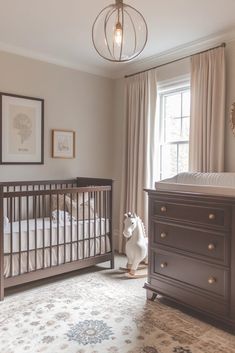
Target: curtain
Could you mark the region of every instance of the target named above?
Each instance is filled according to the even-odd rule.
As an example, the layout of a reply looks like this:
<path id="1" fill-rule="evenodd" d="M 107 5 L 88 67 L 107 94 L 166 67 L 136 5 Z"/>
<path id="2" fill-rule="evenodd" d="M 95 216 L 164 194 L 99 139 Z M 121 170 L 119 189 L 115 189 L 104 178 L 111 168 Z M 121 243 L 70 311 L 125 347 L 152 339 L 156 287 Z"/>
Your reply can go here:
<path id="1" fill-rule="evenodd" d="M 157 89 L 156 70 L 152 70 L 126 79 L 126 109 L 124 150 L 121 187 L 120 227 L 119 251 L 124 253 L 124 243 L 122 234 L 124 214 L 128 212 L 135 212 L 143 221 L 147 228 L 147 197 L 143 189 L 152 187 L 154 179 L 154 166 L 155 144 L 155 137 Z"/>
<path id="2" fill-rule="evenodd" d="M 190 171 L 201 172 L 220 172 L 224 171 L 224 141 L 225 119 L 225 51 L 223 46 L 203 53 L 192 56 L 191 61 L 191 122 L 190 131 L 189 162 L 189 167 Z"/>

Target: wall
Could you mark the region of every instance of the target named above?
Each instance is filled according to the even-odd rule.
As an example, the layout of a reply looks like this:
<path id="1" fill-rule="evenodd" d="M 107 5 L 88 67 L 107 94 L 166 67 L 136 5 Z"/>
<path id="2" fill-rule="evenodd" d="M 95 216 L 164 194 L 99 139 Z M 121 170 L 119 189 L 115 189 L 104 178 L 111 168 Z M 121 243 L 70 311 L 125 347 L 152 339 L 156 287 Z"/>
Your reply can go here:
<path id="1" fill-rule="evenodd" d="M 66 178 L 80 176 L 112 177 L 113 164 L 112 159 L 112 142 L 113 110 L 112 104 L 113 98 L 113 80 L 108 79 L 42 62 L 6 53 L 0 52 L 0 91 L 5 92 L 41 98 L 45 98 L 45 164 L 38 166 L 10 166 L 0 165 L 0 180 L 30 180 L 60 178 Z M 64 129 L 76 130 L 76 159 L 68 160 L 51 158 L 51 129 Z"/>

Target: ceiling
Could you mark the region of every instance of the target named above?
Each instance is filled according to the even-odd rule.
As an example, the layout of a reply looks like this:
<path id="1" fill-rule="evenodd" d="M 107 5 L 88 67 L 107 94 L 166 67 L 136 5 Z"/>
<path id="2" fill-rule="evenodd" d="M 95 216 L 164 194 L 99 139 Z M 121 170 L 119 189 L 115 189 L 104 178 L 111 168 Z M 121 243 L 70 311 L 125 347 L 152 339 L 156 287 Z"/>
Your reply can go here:
<path id="1" fill-rule="evenodd" d="M 93 47 L 91 37 L 91 27 L 96 16 L 102 8 L 114 2 L 113 0 L 8 0 L 0 0 L 0 49 L 79 69 L 80 70 L 112 77 L 123 71 L 129 64 L 111 63 L 100 58 Z M 202 38 L 230 30 L 235 27 L 235 0 L 125 0 L 126 3 L 135 7 L 144 15 L 149 29 L 149 38 L 146 48 L 137 61 L 146 59 L 151 56 L 157 56 L 176 47 L 183 46 Z"/>

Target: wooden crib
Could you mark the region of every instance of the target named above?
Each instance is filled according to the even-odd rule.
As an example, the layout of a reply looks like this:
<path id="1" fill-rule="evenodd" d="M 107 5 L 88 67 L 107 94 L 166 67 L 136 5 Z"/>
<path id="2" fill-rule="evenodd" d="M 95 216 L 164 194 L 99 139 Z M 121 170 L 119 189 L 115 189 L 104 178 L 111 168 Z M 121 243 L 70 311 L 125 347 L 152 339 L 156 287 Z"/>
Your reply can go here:
<path id="1" fill-rule="evenodd" d="M 107 261 L 111 261 L 111 269 L 114 265 L 114 257 L 112 235 L 112 180 L 91 178 L 77 178 L 68 180 L 13 182 L 0 183 L 0 300 L 4 299 L 4 289 L 10 287 L 52 276 L 87 267 Z"/>

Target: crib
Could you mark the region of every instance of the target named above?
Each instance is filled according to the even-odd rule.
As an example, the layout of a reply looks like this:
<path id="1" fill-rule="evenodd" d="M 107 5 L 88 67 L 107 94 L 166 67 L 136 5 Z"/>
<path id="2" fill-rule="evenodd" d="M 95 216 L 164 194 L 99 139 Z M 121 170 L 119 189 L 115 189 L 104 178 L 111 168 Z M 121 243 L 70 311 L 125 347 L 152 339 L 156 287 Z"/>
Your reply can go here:
<path id="1" fill-rule="evenodd" d="M 67 180 L 54 180 L 0 183 L 0 300 L 4 300 L 4 289 L 37 280 L 95 265 L 109 260 L 112 269 L 114 265 L 114 256 L 112 236 L 112 180 L 107 179 L 87 178 L 78 178 Z"/>

